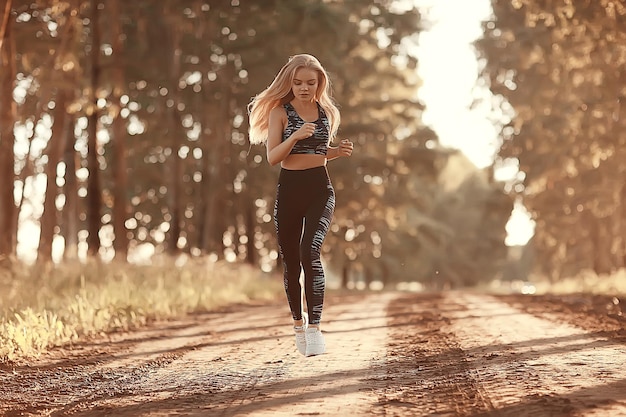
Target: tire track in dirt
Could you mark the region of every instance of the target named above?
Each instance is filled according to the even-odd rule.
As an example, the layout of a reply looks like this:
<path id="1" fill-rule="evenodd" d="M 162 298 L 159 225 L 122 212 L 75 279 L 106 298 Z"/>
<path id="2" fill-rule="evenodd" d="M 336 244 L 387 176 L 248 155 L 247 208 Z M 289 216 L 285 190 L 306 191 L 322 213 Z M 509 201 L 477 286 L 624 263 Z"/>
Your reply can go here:
<path id="1" fill-rule="evenodd" d="M 451 321 L 444 313 L 446 300 L 439 294 L 404 294 L 389 306 L 388 316 L 390 321 L 390 343 L 385 368 L 386 374 L 382 381 L 377 381 L 378 406 L 375 415 L 394 416 L 463 416 L 477 415 L 493 408 L 479 381 L 473 378 L 467 359 L 453 332 L 444 329 Z M 451 309 L 463 309 L 456 302 Z"/>
<path id="2" fill-rule="evenodd" d="M 519 416 L 626 416 L 626 347 L 621 332 L 611 333 L 596 327 L 576 327 L 566 322 L 569 317 L 545 310 L 540 317 L 531 315 L 492 296 L 457 292 L 437 294 L 406 295 L 390 306 L 391 344 L 387 366 L 386 386 L 379 391 L 381 415 L 408 416 Z M 590 316 L 588 322 L 602 320 Z"/>
<path id="3" fill-rule="evenodd" d="M 484 391 L 490 393 L 490 401 L 500 416 L 572 415 L 597 416 L 626 416 L 626 347 L 623 340 L 607 337 L 606 332 L 589 330 L 565 323 L 554 315 L 550 319 L 530 315 L 493 297 L 468 293 L 449 293 L 443 305 L 449 308 L 456 303 L 464 306 L 464 310 L 453 310 L 445 312 L 452 319 L 447 329 L 456 335 L 472 369 L 473 378 L 481 382 Z"/>

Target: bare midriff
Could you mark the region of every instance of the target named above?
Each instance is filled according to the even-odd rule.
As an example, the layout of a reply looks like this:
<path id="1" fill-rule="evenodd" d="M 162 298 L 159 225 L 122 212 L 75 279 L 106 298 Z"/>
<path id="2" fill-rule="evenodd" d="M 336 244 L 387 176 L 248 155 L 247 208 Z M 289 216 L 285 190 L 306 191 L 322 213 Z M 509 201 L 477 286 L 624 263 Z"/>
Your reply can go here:
<path id="1" fill-rule="evenodd" d="M 306 154 L 291 154 L 284 159 L 281 163 L 281 167 L 285 169 L 292 170 L 301 170 L 313 168 L 326 165 L 326 156 L 322 155 Z"/>

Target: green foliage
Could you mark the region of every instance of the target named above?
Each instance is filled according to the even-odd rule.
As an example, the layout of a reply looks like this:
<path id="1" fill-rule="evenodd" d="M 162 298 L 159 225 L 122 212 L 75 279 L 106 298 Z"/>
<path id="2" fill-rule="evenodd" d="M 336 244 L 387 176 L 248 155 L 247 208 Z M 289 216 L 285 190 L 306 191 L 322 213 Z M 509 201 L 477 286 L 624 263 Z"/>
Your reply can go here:
<path id="1" fill-rule="evenodd" d="M 539 1 L 532 0 L 492 1 L 495 19 L 485 24 L 485 38 L 477 44 L 486 60 L 484 73 L 494 91 L 513 107 L 514 117 L 503 131 L 504 144 L 500 152 L 501 159 L 516 158 L 524 175 L 523 200 L 536 222 L 535 246 L 540 270 L 554 279 L 575 274 L 584 269 L 594 270 L 599 274 L 606 274 L 623 267 L 626 260 L 626 212 L 624 179 L 626 175 L 626 120 L 621 109 L 626 92 L 624 81 L 626 77 L 626 8 L 622 3 L 605 0 L 586 2 Z"/>
<path id="2" fill-rule="evenodd" d="M 86 167 L 88 129 L 84 128 L 89 115 L 98 112 L 102 146 L 97 150 L 101 170 L 104 205 L 101 218 L 87 219 L 84 192 L 93 176 L 77 176 L 69 169 L 57 181 L 65 186 L 47 188 L 49 201 L 66 201 L 69 194 L 81 196 L 73 207 L 63 205 L 57 233 L 70 242 L 89 229 L 87 222 L 104 222 L 102 235 L 108 237 L 116 204 L 127 204 L 131 215 L 125 222 L 127 233 L 115 231 L 117 239 L 129 239 L 131 248 L 144 244 L 154 245 L 157 253 L 178 253 L 247 262 L 268 271 L 276 269 L 277 247 L 272 215 L 278 169 L 265 163 L 265 148 L 248 146 L 246 104 L 265 87 L 291 54 L 306 52 L 316 55 L 329 71 L 342 116 L 339 138 L 349 138 L 357 144 L 353 157 L 328 163 L 339 201 L 332 229 L 323 250 L 333 270 L 346 270 L 391 282 L 410 280 L 429 281 L 440 271 L 439 279 L 461 285 L 489 278 L 503 251 L 503 225 L 508 217 L 507 206 L 488 202 L 503 197 L 498 184 L 464 186 L 454 191 L 443 189 L 452 155 L 438 146 L 436 135 L 421 123 L 423 107 L 416 97 L 420 82 L 416 73 L 417 59 L 411 52 L 421 28 L 418 9 L 389 0 L 361 1 L 290 0 L 225 2 L 192 0 L 169 2 L 112 0 L 108 2 L 56 2 L 52 8 L 43 3 L 21 4 L 16 12 L 17 51 L 27 60 L 16 60 L 19 78 L 34 80 L 28 96 L 18 110 L 36 124 L 40 118 L 31 105 L 43 99 L 44 119 L 48 100 L 57 101 L 58 86 L 72 90 L 74 99 L 66 108 L 72 117 L 75 146 L 66 147 L 64 162 L 77 159 L 76 170 Z M 47 49 L 58 56 L 65 75 L 64 84 L 53 84 L 41 52 L 27 41 L 43 30 Z M 129 178 L 125 201 L 115 201 L 116 156 L 115 141 L 124 141 Z M 113 50 L 113 32 L 106 20 L 116 16 L 113 5 L 119 3 L 123 37 L 123 50 Z M 116 138 L 112 123 L 119 111 L 127 124 L 127 134 Z M 32 162 L 37 173 L 43 170 L 48 159 L 30 153 L 20 163 Z M 95 56 L 100 65 L 99 87 L 93 92 L 90 76 Z M 123 87 L 113 81 L 115 64 L 123 66 Z M 485 241 L 481 229 L 487 225 L 497 230 Z M 101 45 L 91 45 L 96 27 L 101 30 Z M 90 20 L 93 4 L 100 4 L 98 21 Z M 20 174 L 24 180 L 31 174 L 26 168 Z M 99 97 L 97 110 L 89 97 Z M 52 123 L 53 130 L 66 128 Z"/>

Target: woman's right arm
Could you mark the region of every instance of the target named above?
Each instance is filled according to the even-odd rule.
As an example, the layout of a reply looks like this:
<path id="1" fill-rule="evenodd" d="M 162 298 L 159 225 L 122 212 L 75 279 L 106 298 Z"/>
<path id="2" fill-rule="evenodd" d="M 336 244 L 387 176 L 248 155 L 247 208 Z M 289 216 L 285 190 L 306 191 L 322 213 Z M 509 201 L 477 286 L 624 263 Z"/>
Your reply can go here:
<path id="1" fill-rule="evenodd" d="M 288 157 L 292 149 L 296 142 L 309 136 L 313 133 L 314 128 L 314 124 L 310 123 L 306 123 L 283 142 L 282 137 L 286 122 L 286 112 L 280 107 L 276 107 L 270 111 L 269 121 L 267 147 L 267 158 L 269 163 L 273 166 L 281 162 Z"/>

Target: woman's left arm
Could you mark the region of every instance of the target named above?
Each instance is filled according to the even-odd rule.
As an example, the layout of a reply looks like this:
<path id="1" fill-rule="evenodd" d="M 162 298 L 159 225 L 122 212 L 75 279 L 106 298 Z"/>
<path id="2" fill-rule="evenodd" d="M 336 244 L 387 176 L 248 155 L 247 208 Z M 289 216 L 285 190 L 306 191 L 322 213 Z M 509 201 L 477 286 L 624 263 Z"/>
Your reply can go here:
<path id="1" fill-rule="evenodd" d="M 353 142 L 347 139 L 343 139 L 340 143 L 338 147 L 328 147 L 327 160 L 331 160 L 336 159 L 340 157 L 347 157 L 351 156 L 354 146 Z"/>

